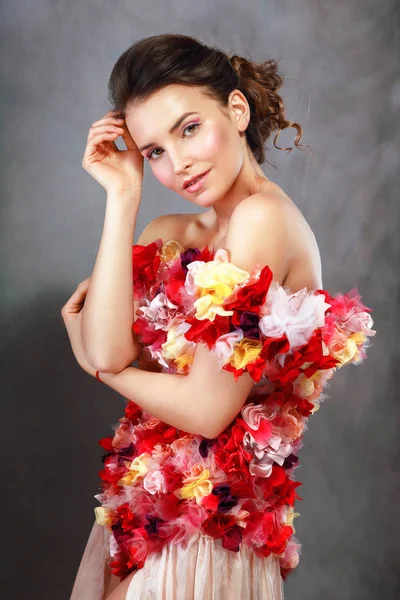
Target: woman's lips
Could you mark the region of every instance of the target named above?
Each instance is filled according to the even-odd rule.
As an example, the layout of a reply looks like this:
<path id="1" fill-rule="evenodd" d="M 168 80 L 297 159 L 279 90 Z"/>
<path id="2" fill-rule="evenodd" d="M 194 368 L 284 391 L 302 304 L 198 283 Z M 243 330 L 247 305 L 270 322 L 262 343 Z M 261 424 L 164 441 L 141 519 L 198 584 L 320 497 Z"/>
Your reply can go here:
<path id="1" fill-rule="evenodd" d="M 211 169 L 209 171 L 205 172 L 205 174 L 201 176 L 201 178 L 195 183 L 186 187 L 185 190 L 191 193 L 194 192 L 198 191 L 202 186 L 206 180 Z"/>

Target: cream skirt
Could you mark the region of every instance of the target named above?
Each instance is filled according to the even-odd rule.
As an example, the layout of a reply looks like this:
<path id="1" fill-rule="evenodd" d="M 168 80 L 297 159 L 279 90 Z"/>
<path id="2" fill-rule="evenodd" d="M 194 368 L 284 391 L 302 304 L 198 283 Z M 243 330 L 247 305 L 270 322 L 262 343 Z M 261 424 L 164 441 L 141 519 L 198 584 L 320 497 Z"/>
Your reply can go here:
<path id="1" fill-rule="evenodd" d="M 179 545 L 166 544 L 160 551 L 148 555 L 143 568 L 136 571 L 131 580 L 124 600 L 284 600 L 283 581 L 280 574 L 279 559 L 275 556 L 259 557 L 246 546 L 242 544 L 238 553 L 222 548 L 222 540 L 201 533 L 192 537 L 185 549 Z M 107 596 L 119 583 L 119 579 L 113 576 L 105 565 L 108 548 L 108 530 L 94 522 L 76 577 L 70 600 L 105 600 Z"/>

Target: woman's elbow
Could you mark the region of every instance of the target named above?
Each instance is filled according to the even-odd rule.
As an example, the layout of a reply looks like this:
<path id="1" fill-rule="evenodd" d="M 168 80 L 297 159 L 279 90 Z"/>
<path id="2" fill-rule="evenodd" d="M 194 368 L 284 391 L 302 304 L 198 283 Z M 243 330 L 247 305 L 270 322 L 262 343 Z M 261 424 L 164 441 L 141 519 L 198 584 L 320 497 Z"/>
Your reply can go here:
<path id="1" fill-rule="evenodd" d="M 113 351 L 91 353 L 90 351 L 87 351 L 87 358 L 94 368 L 95 368 L 101 372 L 119 372 L 132 365 L 140 355 L 141 349 L 140 343 L 135 340 L 129 340 L 129 342 L 122 347 L 118 347 Z"/>
<path id="2" fill-rule="evenodd" d="M 92 366 L 92 367 L 100 372 L 106 373 L 104 372 L 116 373 L 120 372 L 133 363 L 135 359 L 131 360 L 127 357 L 122 357 L 119 355 L 111 357 L 107 357 L 103 355 L 93 355 L 89 352 L 86 352 L 86 357 L 88 361 Z"/>
<path id="3" fill-rule="evenodd" d="M 99 357 L 98 359 L 93 361 L 92 366 L 99 371 L 105 373 L 107 372 L 112 373 L 118 373 L 122 371 L 129 366 L 131 366 L 135 359 L 131 360 L 131 357 L 121 358 L 121 356 L 118 356 L 118 360 L 114 357 L 108 360 L 104 358 Z"/>
<path id="4" fill-rule="evenodd" d="M 203 419 L 201 428 L 200 428 L 202 436 L 207 439 L 215 439 L 223 432 L 224 428 L 218 420 L 216 423 L 215 415 L 208 413 Z"/>

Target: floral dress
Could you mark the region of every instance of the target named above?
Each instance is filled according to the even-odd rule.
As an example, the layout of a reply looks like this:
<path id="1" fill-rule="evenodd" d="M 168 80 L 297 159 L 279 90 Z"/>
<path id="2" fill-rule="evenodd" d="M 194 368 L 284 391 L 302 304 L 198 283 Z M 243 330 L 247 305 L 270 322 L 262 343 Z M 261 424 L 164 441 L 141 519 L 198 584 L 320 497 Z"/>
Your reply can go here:
<path id="1" fill-rule="evenodd" d="M 296 470 L 308 420 L 326 398 L 327 383 L 341 366 L 362 363 L 374 332 L 370 308 L 364 307 L 357 289 L 331 296 L 325 289 L 301 290 L 294 293 L 276 282 L 268 265 L 257 265 L 250 274 L 229 261 L 226 249 L 212 251 L 209 247 L 185 249 L 179 242 L 158 240 L 146 245 L 132 246 L 134 295 L 140 303 L 133 328 L 161 372 L 188 375 L 198 342 L 205 344 L 216 355 L 218 368 L 230 371 L 236 380 L 247 371 L 255 382 L 239 413 L 214 440 L 182 431 L 152 416 L 134 402 L 126 400 L 125 414 L 113 428 L 115 435 L 99 440 L 104 450 L 100 493 L 95 496 L 101 505 L 94 508 L 96 518 L 81 564 L 71 598 L 102 600 L 106 595 L 104 577 L 111 573 L 121 581 L 134 571 L 125 599 L 188 600 L 283 600 L 283 582 L 298 565 L 301 545 L 295 536 L 296 500 L 300 500 Z"/>

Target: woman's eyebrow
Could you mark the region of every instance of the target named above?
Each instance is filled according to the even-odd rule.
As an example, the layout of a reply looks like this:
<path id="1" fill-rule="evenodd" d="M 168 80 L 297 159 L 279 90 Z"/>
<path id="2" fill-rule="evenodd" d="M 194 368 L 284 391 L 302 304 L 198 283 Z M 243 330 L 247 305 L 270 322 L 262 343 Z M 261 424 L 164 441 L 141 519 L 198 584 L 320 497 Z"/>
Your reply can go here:
<path id="1" fill-rule="evenodd" d="M 179 126 L 185 118 L 193 114 L 195 114 L 199 111 L 192 111 L 190 112 L 186 112 L 178 118 L 178 119 L 172 126 L 169 131 L 171 135 Z M 154 145 L 155 145 L 155 142 L 151 142 L 139 148 L 140 153 L 141 152 Z"/>

